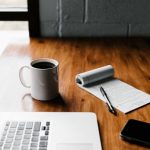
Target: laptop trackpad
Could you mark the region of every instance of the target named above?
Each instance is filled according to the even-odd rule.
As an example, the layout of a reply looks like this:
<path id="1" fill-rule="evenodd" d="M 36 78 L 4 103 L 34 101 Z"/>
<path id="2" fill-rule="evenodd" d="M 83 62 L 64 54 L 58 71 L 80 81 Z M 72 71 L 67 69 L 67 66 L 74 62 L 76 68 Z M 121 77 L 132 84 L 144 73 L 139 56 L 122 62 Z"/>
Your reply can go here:
<path id="1" fill-rule="evenodd" d="M 93 145 L 88 143 L 87 144 L 85 143 L 59 143 L 61 144 L 57 144 L 56 149 L 57 150 L 93 150 Z"/>

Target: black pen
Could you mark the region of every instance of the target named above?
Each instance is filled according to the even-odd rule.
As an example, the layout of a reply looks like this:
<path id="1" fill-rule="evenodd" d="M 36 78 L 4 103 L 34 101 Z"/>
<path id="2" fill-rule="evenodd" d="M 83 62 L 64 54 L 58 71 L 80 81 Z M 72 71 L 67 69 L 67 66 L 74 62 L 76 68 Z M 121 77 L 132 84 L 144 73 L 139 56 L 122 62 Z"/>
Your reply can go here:
<path id="1" fill-rule="evenodd" d="M 101 92 L 106 101 L 106 105 L 108 106 L 109 111 L 115 115 L 117 114 L 109 99 L 107 95 L 107 94 L 102 86 L 100 88 L 100 92 Z"/>

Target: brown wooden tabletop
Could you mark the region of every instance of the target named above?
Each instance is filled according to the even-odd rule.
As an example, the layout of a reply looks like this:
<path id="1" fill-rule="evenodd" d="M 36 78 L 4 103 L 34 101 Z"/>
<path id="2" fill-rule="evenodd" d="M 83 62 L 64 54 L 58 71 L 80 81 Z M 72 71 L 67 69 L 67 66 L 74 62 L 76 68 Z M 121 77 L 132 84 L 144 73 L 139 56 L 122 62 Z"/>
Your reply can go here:
<path id="1" fill-rule="evenodd" d="M 150 40 L 146 39 L 117 39 L 30 39 L 29 44 L 8 44 L 6 49 L 3 52 L 0 59 L 0 111 L 34 111 L 63 112 L 92 112 L 96 113 L 99 125 L 102 146 L 104 150 L 144 150 L 148 149 L 134 144 L 130 144 L 122 140 L 119 135 L 121 130 L 128 119 L 137 119 L 143 121 L 150 122 L 150 105 L 147 105 L 127 114 L 117 111 L 117 117 L 108 112 L 105 103 L 87 92 L 79 88 L 75 83 L 75 78 L 76 74 L 110 64 L 115 68 L 115 77 L 116 77 L 137 88 L 145 92 L 150 94 Z M 56 59 L 60 62 L 59 71 L 59 87 L 60 97 L 55 100 L 47 102 L 42 102 L 31 98 L 29 89 L 24 88 L 19 81 L 19 68 L 24 65 L 28 65 L 31 59 L 43 58 L 43 57 Z M 26 76 L 27 82 L 29 82 L 29 75 Z"/>

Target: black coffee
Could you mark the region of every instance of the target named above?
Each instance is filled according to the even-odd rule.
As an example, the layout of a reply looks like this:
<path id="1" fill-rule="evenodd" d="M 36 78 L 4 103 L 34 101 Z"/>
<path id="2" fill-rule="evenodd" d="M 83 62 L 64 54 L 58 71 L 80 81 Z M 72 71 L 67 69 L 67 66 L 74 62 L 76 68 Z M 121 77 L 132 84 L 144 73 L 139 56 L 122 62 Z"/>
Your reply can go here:
<path id="1" fill-rule="evenodd" d="M 48 62 L 38 62 L 32 65 L 32 66 L 36 68 L 43 69 L 54 68 L 56 66 L 52 63 Z"/>

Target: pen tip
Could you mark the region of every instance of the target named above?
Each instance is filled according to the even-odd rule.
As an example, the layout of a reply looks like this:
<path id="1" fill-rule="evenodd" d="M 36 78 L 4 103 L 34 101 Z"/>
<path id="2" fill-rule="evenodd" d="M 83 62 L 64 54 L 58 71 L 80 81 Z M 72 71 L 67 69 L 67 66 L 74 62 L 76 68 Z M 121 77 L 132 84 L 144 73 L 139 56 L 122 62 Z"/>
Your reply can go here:
<path id="1" fill-rule="evenodd" d="M 117 112 L 115 111 L 113 111 L 113 113 L 116 117 L 117 116 Z"/>
<path id="2" fill-rule="evenodd" d="M 114 110 L 109 110 L 113 115 L 117 116 L 117 112 Z"/>

